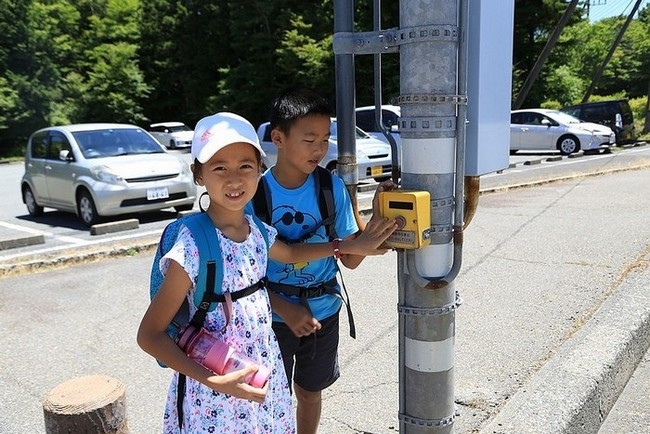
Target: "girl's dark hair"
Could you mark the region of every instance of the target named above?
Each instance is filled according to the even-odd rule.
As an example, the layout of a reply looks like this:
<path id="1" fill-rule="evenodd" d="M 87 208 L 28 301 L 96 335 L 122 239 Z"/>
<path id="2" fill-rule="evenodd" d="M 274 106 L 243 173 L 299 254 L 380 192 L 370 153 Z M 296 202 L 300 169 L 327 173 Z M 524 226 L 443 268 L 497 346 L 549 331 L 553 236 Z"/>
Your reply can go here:
<path id="1" fill-rule="evenodd" d="M 270 128 L 271 130 L 276 128 L 285 133 L 289 133 L 291 126 L 300 118 L 310 115 L 321 115 L 330 117 L 333 116 L 333 109 L 330 103 L 327 99 L 311 89 L 303 86 L 292 86 L 281 91 L 274 100 L 269 118 Z"/>

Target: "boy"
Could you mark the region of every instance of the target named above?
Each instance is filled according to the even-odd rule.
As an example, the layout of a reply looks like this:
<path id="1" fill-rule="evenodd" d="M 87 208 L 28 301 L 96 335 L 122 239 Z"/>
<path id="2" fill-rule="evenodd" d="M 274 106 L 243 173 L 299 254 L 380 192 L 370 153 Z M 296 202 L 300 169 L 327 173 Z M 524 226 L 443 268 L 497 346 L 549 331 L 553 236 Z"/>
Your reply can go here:
<path id="1" fill-rule="evenodd" d="M 335 257 L 287 265 L 269 260 L 267 272 L 269 293 L 273 312 L 273 327 L 279 342 L 289 383 L 293 385 L 297 401 L 297 429 L 299 434 L 315 434 L 320 420 L 322 399 L 320 392 L 335 382 L 340 375 L 337 354 L 339 335 L 339 312 L 342 302 L 339 283 L 336 278 L 337 269 L 336 258 L 348 268 L 355 269 L 361 262 L 364 256 L 336 254 Z M 320 212 L 315 170 L 327 151 L 330 129 L 331 106 L 327 100 L 312 90 L 298 87 L 284 90 L 274 101 L 270 117 L 271 138 L 277 149 L 277 163 L 262 176 L 271 205 L 270 222 L 278 231 L 278 238 L 286 242 L 319 242 L 328 241 L 327 231 Z M 354 237 L 364 223 L 355 215 L 347 189 L 340 178 L 331 176 L 335 210 L 334 229 L 338 238 L 335 242 Z M 260 210 L 254 209 L 259 216 Z M 382 186 L 378 191 L 388 187 Z"/>

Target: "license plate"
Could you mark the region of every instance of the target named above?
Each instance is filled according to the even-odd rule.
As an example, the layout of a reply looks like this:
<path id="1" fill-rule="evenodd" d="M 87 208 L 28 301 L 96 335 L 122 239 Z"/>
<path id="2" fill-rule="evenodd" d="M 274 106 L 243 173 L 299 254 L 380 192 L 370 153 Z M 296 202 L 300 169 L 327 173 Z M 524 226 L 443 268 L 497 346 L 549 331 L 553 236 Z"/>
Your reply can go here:
<path id="1" fill-rule="evenodd" d="M 371 168 L 371 176 L 379 176 L 383 174 L 383 167 L 381 166 L 374 166 L 372 167 Z"/>
<path id="2" fill-rule="evenodd" d="M 169 198 L 169 193 L 167 188 L 165 187 L 162 187 L 158 188 L 152 188 L 147 190 L 147 200 L 151 200 L 164 199 Z"/>

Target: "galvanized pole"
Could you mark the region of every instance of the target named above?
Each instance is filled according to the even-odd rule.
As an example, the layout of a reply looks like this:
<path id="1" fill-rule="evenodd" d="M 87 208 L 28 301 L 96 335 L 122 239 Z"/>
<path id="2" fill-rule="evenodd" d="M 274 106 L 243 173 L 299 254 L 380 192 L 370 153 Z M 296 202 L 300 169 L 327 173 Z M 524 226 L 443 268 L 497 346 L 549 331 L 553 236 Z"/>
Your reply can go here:
<path id="1" fill-rule="evenodd" d="M 455 310 L 458 305 L 454 279 L 460 265 L 460 254 L 456 249 L 463 234 L 454 234 L 455 227 L 462 227 L 462 221 L 454 222 L 454 206 L 462 206 L 462 188 L 457 192 L 456 176 L 463 177 L 463 168 L 457 173 L 456 160 L 458 105 L 464 103 L 466 97 L 458 94 L 459 10 L 458 0 L 400 0 L 400 96 L 401 116 L 399 126 L 402 142 L 402 189 L 429 191 L 431 196 L 431 245 L 420 250 L 400 252 L 398 256 L 398 288 L 400 393 L 399 417 L 401 433 L 453 433 L 454 408 L 454 360 Z"/>
<path id="2" fill-rule="evenodd" d="M 357 207 L 356 195 L 358 180 L 355 136 L 355 85 L 354 54 L 335 54 L 336 105 L 337 129 L 338 162 L 337 166 L 338 174 L 349 189 L 353 205 Z M 354 26 L 354 0 L 334 0 L 334 33 L 352 33 Z"/>

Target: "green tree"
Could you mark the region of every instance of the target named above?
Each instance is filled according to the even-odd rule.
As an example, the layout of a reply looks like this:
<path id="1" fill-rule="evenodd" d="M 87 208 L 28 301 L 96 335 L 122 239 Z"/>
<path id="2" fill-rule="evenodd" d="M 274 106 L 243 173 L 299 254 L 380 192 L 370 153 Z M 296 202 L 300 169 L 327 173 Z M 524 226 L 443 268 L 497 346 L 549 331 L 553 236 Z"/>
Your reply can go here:
<path id="1" fill-rule="evenodd" d="M 72 90 L 77 89 L 80 93 L 74 121 L 91 122 L 113 122 L 141 123 L 146 119 L 142 105 L 150 90 L 139 67 L 138 49 L 140 40 L 138 21 L 139 0 L 108 0 L 101 3 L 96 1 L 91 8 L 85 8 L 92 14 L 86 17 L 88 24 L 81 37 L 85 47 L 83 58 L 79 60 L 76 73 L 70 76 L 67 83 Z"/>
<path id="2" fill-rule="evenodd" d="M 515 0 L 514 34 L 513 45 L 513 96 L 516 96 L 546 44 L 550 35 L 567 7 L 567 3 L 563 0 Z M 534 85 L 528 95 L 524 106 L 539 106 L 546 99 L 545 79 L 553 69 L 562 64 L 549 57 Z M 568 25 L 580 22 L 585 20 L 585 10 L 578 5 L 570 19 Z M 559 40 L 552 53 L 564 52 L 564 45 Z"/>

